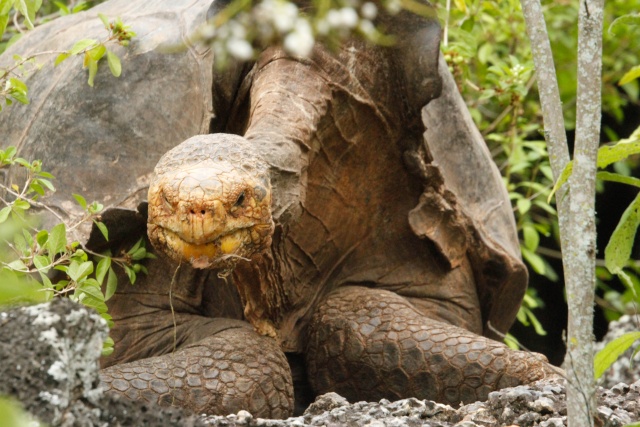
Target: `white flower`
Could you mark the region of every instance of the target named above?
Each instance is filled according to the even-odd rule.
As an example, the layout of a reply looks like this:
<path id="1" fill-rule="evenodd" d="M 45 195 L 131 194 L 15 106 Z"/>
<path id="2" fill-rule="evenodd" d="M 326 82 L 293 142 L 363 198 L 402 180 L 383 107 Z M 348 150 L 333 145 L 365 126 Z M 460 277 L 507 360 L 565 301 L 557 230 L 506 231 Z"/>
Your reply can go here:
<path id="1" fill-rule="evenodd" d="M 296 24 L 298 16 L 298 9 L 296 5 L 287 1 L 275 1 L 270 11 L 274 26 L 281 33 L 289 32 Z"/>
<path id="2" fill-rule="evenodd" d="M 229 22 L 230 31 L 233 38 L 240 39 L 245 39 L 246 37 L 246 31 L 245 26 L 241 23 L 234 20 Z"/>
<path id="3" fill-rule="evenodd" d="M 371 2 L 367 2 L 362 5 L 361 9 L 361 13 L 363 17 L 369 20 L 374 20 L 377 15 L 378 10 L 376 5 Z"/>
<path id="4" fill-rule="evenodd" d="M 234 57 L 240 60 L 247 60 L 253 58 L 253 49 L 250 43 L 243 39 L 232 38 L 227 41 L 226 46 L 228 53 Z"/>
<path id="5" fill-rule="evenodd" d="M 361 30 L 363 34 L 368 35 L 373 35 L 375 32 L 375 27 L 371 21 L 366 19 L 360 21 L 359 26 L 360 32 Z"/>
<path id="6" fill-rule="evenodd" d="M 315 23 L 317 34 L 324 35 L 328 33 L 331 28 L 330 24 L 329 23 L 326 18 L 324 19 L 320 19 Z"/>
<path id="7" fill-rule="evenodd" d="M 308 56 L 314 45 L 315 40 L 309 22 L 304 19 L 298 19 L 295 25 L 295 29 L 284 38 L 284 47 L 286 51 L 294 55 L 301 56 Z"/>
<path id="8" fill-rule="evenodd" d="M 341 26 L 341 15 L 339 11 L 335 9 L 332 9 L 327 12 L 326 19 L 326 21 L 330 27 L 334 28 L 337 27 Z"/>
<path id="9" fill-rule="evenodd" d="M 340 13 L 342 26 L 349 28 L 354 28 L 358 24 L 359 18 L 357 12 L 353 8 L 345 7 L 340 10 Z"/>
<path id="10" fill-rule="evenodd" d="M 399 12 L 402 8 L 402 6 L 400 0 L 388 0 L 385 6 L 386 6 L 387 12 L 388 10 L 391 14 L 395 14 Z"/>

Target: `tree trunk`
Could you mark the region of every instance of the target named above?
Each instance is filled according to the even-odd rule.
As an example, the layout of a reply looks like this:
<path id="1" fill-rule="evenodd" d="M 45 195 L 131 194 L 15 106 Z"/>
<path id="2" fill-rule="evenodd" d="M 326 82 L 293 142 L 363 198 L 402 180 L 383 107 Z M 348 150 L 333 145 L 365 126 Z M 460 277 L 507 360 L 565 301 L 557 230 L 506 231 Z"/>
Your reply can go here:
<path id="1" fill-rule="evenodd" d="M 569 235 L 573 239 L 565 251 L 565 282 L 569 307 L 567 352 L 564 363 L 568 368 L 567 411 L 570 426 L 593 426 L 593 414 L 595 410 L 595 387 L 593 361 L 593 306 L 594 302 L 596 237 L 595 220 L 595 187 L 601 116 L 601 83 L 603 0 L 581 0 L 579 15 L 577 112 L 576 135 L 573 172 L 569 180 L 571 195 L 569 206 Z"/>
<path id="2" fill-rule="evenodd" d="M 572 197 L 566 198 L 560 190 L 556 195 L 563 252 L 563 262 L 569 312 L 567 345 L 568 349 L 565 361 L 568 377 L 567 394 L 568 420 L 569 426 L 584 427 L 593 426 L 594 396 L 595 387 L 593 365 L 593 311 L 595 280 L 595 181 L 601 117 L 601 75 L 603 0 L 581 0 L 579 15 L 577 119 L 573 172 L 569 180 Z M 545 125 L 545 137 L 549 146 L 550 160 L 556 180 L 568 161 L 568 152 L 557 83 L 549 41 L 539 0 L 521 0 L 533 53 Z"/>

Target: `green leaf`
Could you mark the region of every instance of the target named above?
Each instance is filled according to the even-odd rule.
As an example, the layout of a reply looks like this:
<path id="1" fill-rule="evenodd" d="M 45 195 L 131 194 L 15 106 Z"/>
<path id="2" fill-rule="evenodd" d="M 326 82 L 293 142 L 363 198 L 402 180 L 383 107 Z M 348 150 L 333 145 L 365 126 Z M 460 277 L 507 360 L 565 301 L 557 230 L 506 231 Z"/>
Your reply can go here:
<path id="1" fill-rule="evenodd" d="M 51 255 L 56 255 L 66 250 L 67 242 L 66 231 L 66 227 L 64 223 L 59 223 L 52 228 L 49 233 L 49 237 L 47 243 L 47 247 Z"/>
<path id="2" fill-rule="evenodd" d="M 490 55 L 493 53 L 493 49 L 494 47 L 492 43 L 483 43 L 479 48 L 477 53 L 478 57 L 478 59 L 482 64 L 486 64 L 489 60 Z"/>
<path id="3" fill-rule="evenodd" d="M 131 253 L 131 258 L 136 261 L 143 259 L 146 257 L 146 248 L 142 247 L 139 247 L 132 255 Z"/>
<path id="4" fill-rule="evenodd" d="M 22 92 L 26 93 L 28 89 L 26 84 L 20 80 L 16 78 L 10 78 L 9 81 L 11 87 Z"/>
<path id="5" fill-rule="evenodd" d="M 49 301 L 52 296 L 52 292 L 44 289 L 41 283 L 37 281 L 24 276 L 20 276 L 14 272 L 6 269 L 0 270 L 0 305 L 11 304 L 39 303 Z"/>
<path id="6" fill-rule="evenodd" d="M 628 14 L 619 17 L 612 22 L 608 29 L 609 35 L 614 36 L 616 31 L 624 27 L 632 25 L 640 25 L 640 14 Z"/>
<path id="7" fill-rule="evenodd" d="M 103 222 L 99 221 L 94 221 L 94 223 L 98 228 L 105 239 L 107 241 L 109 240 L 108 235 L 108 230 L 106 226 Z"/>
<path id="8" fill-rule="evenodd" d="M 632 155 L 639 154 L 640 152 L 640 140 L 623 140 L 615 144 L 601 147 L 598 151 L 597 164 L 598 168 L 605 168 L 615 162 L 625 160 Z"/>
<path id="9" fill-rule="evenodd" d="M 107 282 L 105 290 L 105 300 L 107 300 L 111 298 L 117 289 L 117 276 L 113 268 L 109 268 L 108 274 L 107 277 Z"/>
<path id="10" fill-rule="evenodd" d="M 108 356 L 113 353 L 114 349 L 114 342 L 112 338 L 111 337 L 107 337 L 103 344 L 103 350 L 102 348 L 101 356 L 105 357 Z"/>
<path id="11" fill-rule="evenodd" d="M 525 223 L 523 226 L 523 230 L 524 244 L 526 248 L 533 252 L 535 252 L 538 247 L 539 243 L 539 234 L 533 224 L 529 223 Z"/>
<path id="12" fill-rule="evenodd" d="M 113 76 L 118 77 L 121 75 L 121 63 L 119 58 L 116 54 L 111 51 L 107 51 L 107 58 L 109 67 Z"/>
<path id="13" fill-rule="evenodd" d="M 85 210 L 87 209 L 87 204 L 86 199 L 82 196 L 78 194 L 73 194 L 73 196 L 80 206 Z"/>
<path id="14" fill-rule="evenodd" d="M 605 249 L 605 264 L 608 270 L 614 274 L 620 274 L 622 270 L 627 264 L 630 258 L 637 229 L 640 224 L 640 192 L 631 204 L 627 207 L 613 233 Z"/>
<path id="15" fill-rule="evenodd" d="M 6 206 L 0 210 L 0 223 L 2 223 L 6 221 L 11 211 L 11 207 L 10 206 Z"/>
<path id="16" fill-rule="evenodd" d="M 467 8 L 465 0 L 454 0 L 455 5 L 456 5 L 459 10 L 465 13 L 467 12 Z"/>
<path id="17" fill-rule="evenodd" d="M 45 187 L 51 191 L 55 191 L 55 188 L 49 179 L 39 178 L 35 181 L 37 182 Z"/>
<path id="18" fill-rule="evenodd" d="M 75 292 L 78 294 L 77 299 L 78 301 L 87 307 L 95 309 L 99 313 L 105 313 L 108 309 L 103 299 L 105 297 L 97 298 L 87 292 L 87 289 L 83 289 Z"/>
<path id="19" fill-rule="evenodd" d="M 29 202 L 23 199 L 18 199 L 13 202 L 13 205 L 14 209 L 22 210 L 26 210 L 30 208 L 31 204 L 30 206 Z"/>
<path id="20" fill-rule="evenodd" d="M 595 378 L 597 379 L 601 377 L 604 372 L 636 341 L 640 339 L 640 332 L 629 332 L 614 340 L 609 343 L 601 350 L 597 353 L 594 359 Z"/>
<path id="21" fill-rule="evenodd" d="M 34 28 L 33 21 L 35 18 L 35 11 L 33 6 L 33 2 L 29 2 L 25 0 L 16 0 L 14 4 L 14 8 L 22 14 L 25 20 L 24 23 L 30 30 Z"/>
<path id="22" fill-rule="evenodd" d="M 31 169 L 31 164 L 26 160 L 22 158 L 16 158 L 15 157 L 14 162 L 26 168 Z"/>
<path id="23" fill-rule="evenodd" d="M 597 173 L 596 178 L 605 181 L 621 183 L 630 185 L 640 187 L 640 179 L 635 177 L 627 176 L 615 173 L 607 172 L 603 171 Z"/>
<path id="24" fill-rule="evenodd" d="M 18 259 L 7 264 L 7 268 L 8 267 L 12 270 L 23 272 L 29 271 L 27 267 L 22 260 Z"/>
<path id="25" fill-rule="evenodd" d="M 104 24 L 105 28 L 109 29 L 109 21 L 106 15 L 102 14 L 103 13 L 98 13 L 98 16 L 102 22 Z"/>
<path id="26" fill-rule="evenodd" d="M 40 247 L 44 247 L 48 239 L 49 234 L 47 230 L 40 230 L 36 235 L 36 241 Z"/>
<path id="27" fill-rule="evenodd" d="M 523 257 L 529 264 L 535 272 L 541 275 L 545 274 L 546 267 L 544 261 L 540 256 L 535 253 L 524 247 L 521 247 L 522 255 Z"/>
<path id="28" fill-rule="evenodd" d="M 56 58 L 54 62 L 54 66 L 57 66 L 65 60 L 72 55 L 68 52 L 63 52 L 65 53 L 60 53 Z"/>
<path id="29" fill-rule="evenodd" d="M 47 273 L 50 270 L 51 266 L 51 260 L 46 256 L 39 255 L 34 257 L 33 262 L 35 266 L 39 271 L 43 273 Z"/>
<path id="30" fill-rule="evenodd" d="M 6 27 L 9 20 L 9 16 L 4 14 L 0 15 L 0 37 L 5 33 Z"/>
<path id="31" fill-rule="evenodd" d="M 134 245 L 127 253 L 130 255 L 131 255 L 135 252 L 141 247 L 143 240 L 142 238 L 138 240 Z"/>
<path id="32" fill-rule="evenodd" d="M 94 86 L 94 80 L 98 70 L 98 62 L 95 60 L 91 58 L 90 57 L 87 61 L 87 65 L 89 70 L 88 85 L 92 87 Z"/>
<path id="33" fill-rule="evenodd" d="M 104 207 L 102 204 L 95 201 L 89 205 L 87 209 L 88 209 L 89 213 L 94 214 L 96 214 L 100 212 Z"/>
<path id="34" fill-rule="evenodd" d="M 93 266 L 93 262 L 89 261 L 84 262 L 80 263 L 75 261 L 72 261 L 69 266 L 67 273 L 73 281 L 78 282 L 82 279 L 86 277 L 93 272 L 94 267 Z"/>
<path id="35" fill-rule="evenodd" d="M 524 198 L 520 198 L 522 199 L 517 200 L 516 204 L 520 215 L 524 215 L 525 214 L 530 210 L 532 203 L 529 199 Z"/>
<path id="36" fill-rule="evenodd" d="M 102 283 L 104 280 L 104 278 L 111 267 L 111 258 L 107 256 L 99 260 L 97 267 L 96 265 L 96 279 L 98 283 Z"/>
<path id="37" fill-rule="evenodd" d="M 106 321 L 109 328 L 112 328 L 114 324 L 113 319 L 112 321 L 112 316 L 107 313 L 109 312 L 102 312 L 104 313 L 100 313 L 100 316 Z"/>
<path id="38" fill-rule="evenodd" d="M 136 274 L 132 267 L 125 265 L 123 267 L 128 277 L 131 284 L 135 284 L 136 278 Z"/>
<path id="39" fill-rule="evenodd" d="M 572 172 L 573 166 L 573 161 L 570 161 L 565 167 L 562 172 L 560 176 L 554 185 L 547 199 L 547 203 L 551 203 L 551 201 L 554 195 L 561 186 L 566 183 L 568 179 Z"/>
<path id="40" fill-rule="evenodd" d="M 627 72 L 625 74 L 621 79 L 618 84 L 619 85 L 621 86 L 631 82 L 632 81 L 640 77 L 640 65 L 637 65 L 633 67 Z"/>
<path id="41" fill-rule="evenodd" d="M 98 61 L 104 56 L 107 50 L 104 44 L 101 43 L 95 47 L 87 51 L 87 53 L 91 58 L 97 62 Z"/>
<path id="42" fill-rule="evenodd" d="M 8 15 L 11 8 L 13 6 L 14 0 L 0 0 L 0 15 Z"/>
<path id="43" fill-rule="evenodd" d="M 97 40 L 91 39 L 82 39 L 74 44 L 74 45 L 69 52 L 69 55 L 76 55 L 82 51 L 98 43 Z"/>
<path id="44" fill-rule="evenodd" d="M 70 11 L 66 4 L 60 1 L 54 1 L 53 3 L 58 7 L 61 16 L 69 15 L 70 13 Z"/>
<path id="45" fill-rule="evenodd" d="M 88 3 L 84 1 L 81 1 L 75 5 L 72 10 L 72 13 L 77 13 L 84 10 L 88 9 Z"/>
<path id="46" fill-rule="evenodd" d="M 599 148 L 597 158 L 597 167 L 601 169 L 605 168 L 613 163 L 624 160 L 633 155 L 640 153 L 640 139 L 635 139 L 636 132 L 628 139 L 622 140 L 613 145 L 604 146 Z M 555 184 L 548 198 L 548 202 L 550 202 L 552 197 L 555 193 L 568 179 L 572 172 L 573 165 L 573 161 L 570 161 L 562 172 L 560 177 Z"/>
<path id="47" fill-rule="evenodd" d="M 27 105 L 29 104 L 29 100 L 27 96 L 25 94 L 18 92 L 11 92 L 10 96 L 15 100 L 21 103 L 22 104 Z"/>

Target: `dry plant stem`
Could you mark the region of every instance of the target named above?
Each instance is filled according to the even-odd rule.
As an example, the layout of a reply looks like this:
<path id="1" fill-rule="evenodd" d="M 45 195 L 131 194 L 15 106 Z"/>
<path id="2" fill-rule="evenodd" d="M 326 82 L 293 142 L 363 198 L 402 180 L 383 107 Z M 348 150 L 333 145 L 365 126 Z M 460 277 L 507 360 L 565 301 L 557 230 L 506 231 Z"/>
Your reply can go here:
<path id="1" fill-rule="evenodd" d="M 593 306 L 594 302 L 596 233 L 595 224 L 595 185 L 597 152 L 599 144 L 601 113 L 601 80 L 603 12 L 604 0 L 581 0 L 579 14 L 577 114 L 573 172 L 569 180 L 571 195 L 569 206 L 569 235 L 573 236 L 571 244 L 565 248 L 565 278 L 567 297 L 569 304 L 568 333 L 568 349 L 565 363 L 570 366 L 567 393 L 567 405 L 569 426 L 593 426 L 593 412 L 595 408 L 595 387 L 593 361 Z"/>

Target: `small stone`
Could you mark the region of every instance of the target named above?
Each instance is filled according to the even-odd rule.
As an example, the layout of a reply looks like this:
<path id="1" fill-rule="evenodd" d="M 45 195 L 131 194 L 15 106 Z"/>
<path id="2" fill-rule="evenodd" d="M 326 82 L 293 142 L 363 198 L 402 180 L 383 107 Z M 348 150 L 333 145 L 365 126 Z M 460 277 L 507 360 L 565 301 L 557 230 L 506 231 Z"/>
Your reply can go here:
<path id="1" fill-rule="evenodd" d="M 557 418 L 550 418 L 547 420 L 540 423 L 540 427 L 564 427 L 565 425 L 563 419 L 564 418 L 560 418 L 556 417 Z"/>
<path id="2" fill-rule="evenodd" d="M 541 397 L 532 402 L 528 403 L 528 407 L 537 412 L 541 413 L 541 414 L 557 412 L 555 406 L 555 404 L 553 400 L 547 397 Z"/>
<path id="3" fill-rule="evenodd" d="M 237 414 L 236 422 L 239 424 L 249 424 L 253 418 L 252 414 L 245 410 L 240 410 Z"/>

